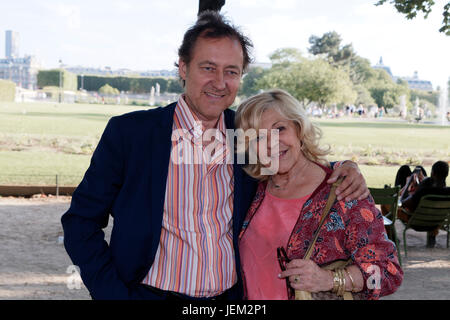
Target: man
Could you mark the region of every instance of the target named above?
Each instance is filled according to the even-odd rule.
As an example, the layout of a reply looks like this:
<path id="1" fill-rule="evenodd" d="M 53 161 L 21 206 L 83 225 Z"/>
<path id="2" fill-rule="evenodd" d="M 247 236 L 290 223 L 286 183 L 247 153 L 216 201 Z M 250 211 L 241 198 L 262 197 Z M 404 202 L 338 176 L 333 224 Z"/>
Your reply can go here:
<path id="1" fill-rule="evenodd" d="M 449 171 L 449 166 L 447 162 L 442 161 L 438 161 L 433 164 L 431 172 L 431 176 L 426 178 L 421 181 L 414 193 L 410 194 L 406 199 L 402 200 L 402 205 L 398 212 L 398 218 L 404 222 L 408 222 L 412 212 L 414 212 L 423 196 L 430 194 L 437 195 L 450 195 L 450 188 L 446 188 L 446 181 Z M 427 232 L 427 247 L 432 248 L 436 245 L 436 237 L 439 232 L 439 226 L 435 229 Z M 415 179 L 413 174 L 407 180 Z"/>
<path id="2" fill-rule="evenodd" d="M 251 42 L 217 13 L 205 12 L 200 15 L 197 23 L 186 32 L 179 53 L 179 74 L 186 90 L 178 101 L 163 108 L 135 112 L 112 118 L 106 127 L 85 176 L 73 195 L 71 206 L 62 218 L 66 249 L 73 262 L 80 267 L 82 278 L 91 295 L 95 299 L 241 299 L 242 293 L 238 244 L 238 236 L 243 220 L 255 193 L 256 182 L 244 173 L 240 164 L 224 162 L 226 144 L 219 143 L 226 129 L 234 129 L 234 112 L 228 109 L 236 97 L 241 77 L 250 62 L 249 51 Z M 335 170 L 330 184 L 340 175 L 346 176 L 338 197 L 363 198 L 369 194 L 359 170 L 351 163 L 347 163 Z M 194 161 L 195 165 L 178 159 L 187 153 L 197 160 L 203 156 L 202 151 L 209 147 L 213 139 L 204 139 L 204 134 L 213 127 L 218 134 L 217 153 L 211 152 L 213 161 Z M 115 218 L 109 245 L 105 241 L 102 229 L 107 225 L 109 213 Z M 180 143 L 188 150 L 178 150 Z"/>

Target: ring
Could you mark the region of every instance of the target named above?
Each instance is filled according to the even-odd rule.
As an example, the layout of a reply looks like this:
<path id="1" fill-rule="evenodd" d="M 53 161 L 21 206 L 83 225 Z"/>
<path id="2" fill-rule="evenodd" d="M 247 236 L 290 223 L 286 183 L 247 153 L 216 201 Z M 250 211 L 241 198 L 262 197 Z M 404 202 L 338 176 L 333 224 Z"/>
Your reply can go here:
<path id="1" fill-rule="evenodd" d="M 299 283 L 299 279 L 300 281 L 299 276 L 295 276 L 294 278 L 294 282 L 297 283 Z"/>

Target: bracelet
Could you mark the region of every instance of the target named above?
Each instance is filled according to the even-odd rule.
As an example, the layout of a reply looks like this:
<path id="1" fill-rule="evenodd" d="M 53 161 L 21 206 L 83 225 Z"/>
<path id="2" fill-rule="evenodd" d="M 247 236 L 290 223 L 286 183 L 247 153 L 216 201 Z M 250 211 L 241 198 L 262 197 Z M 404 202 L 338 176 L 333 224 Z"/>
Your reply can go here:
<path id="1" fill-rule="evenodd" d="M 350 273 L 347 268 L 343 269 L 345 270 L 351 282 L 351 292 L 356 292 L 356 287 L 355 289 L 354 281 Z"/>
<path id="2" fill-rule="evenodd" d="M 333 275 L 333 287 L 332 292 L 337 294 L 340 283 L 339 278 L 338 271 L 336 270 L 334 270 Z"/>
<path id="3" fill-rule="evenodd" d="M 340 284 L 339 287 L 337 294 L 337 295 L 341 297 L 344 296 L 345 291 L 345 287 L 346 283 L 345 277 L 343 269 L 338 269 L 339 275 Z"/>
<path id="4" fill-rule="evenodd" d="M 332 292 L 342 297 L 344 295 L 345 291 L 345 286 L 346 282 L 345 277 L 343 271 L 343 269 L 335 269 L 333 275 L 334 275 L 333 280 L 333 287 Z"/>

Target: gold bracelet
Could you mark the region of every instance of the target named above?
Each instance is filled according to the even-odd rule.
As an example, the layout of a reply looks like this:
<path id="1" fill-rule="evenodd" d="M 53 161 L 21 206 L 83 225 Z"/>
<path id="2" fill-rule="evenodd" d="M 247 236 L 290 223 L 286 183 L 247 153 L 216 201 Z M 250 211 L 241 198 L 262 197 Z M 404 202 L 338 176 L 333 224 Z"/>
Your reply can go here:
<path id="1" fill-rule="evenodd" d="M 332 292 L 337 294 L 339 286 L 340 283 L 339 278 L 338 270 L 334 270 L 333 275 L 333 287 Z"/>
<path id="2" fill-rule="evenodd" d="M 354 281 L 350 273 L 346 267 L 345 270 L 351 282 L 351 292 L 356 292 L 356 288 L 354 282 Z"/>
<path id="3" fill-rule="evenodd" d="M 340 278 L 339 288 L 337 294 L 337 295 L 341 297 L 344 296 L 345 290 L 346 281 L 345 278 L 344 274 L 343 269 L 338 269 L 339 271 L 339 280 Z"/>

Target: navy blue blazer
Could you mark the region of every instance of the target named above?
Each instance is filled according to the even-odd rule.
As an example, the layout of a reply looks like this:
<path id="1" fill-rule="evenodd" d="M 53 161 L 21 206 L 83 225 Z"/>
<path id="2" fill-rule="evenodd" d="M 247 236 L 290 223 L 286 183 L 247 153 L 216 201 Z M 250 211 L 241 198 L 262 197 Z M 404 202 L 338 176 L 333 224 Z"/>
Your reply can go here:
<path id="1" fill-rule="evenodd" d="M 82 181 L 73 194 L 70 207 L 61 219 L 64 232 L 64 245 L 73 263 L 80 268 L 82 279 L 93 299 L 147 299 L 158 298 L 140 284 L 152 265 L 160 239 L 166 184 L 170 155 L 173 118 L 176 103 L 165 107 L 149 110 L 133 112 L 111 118 L 104 131 Z M 238 287 L 242 289 L 242 280 L 240 276 L 240 262 L 238 246 L 238 236 L 245 216 L 256 190 L 256 181 L 244 173 L 241 166 L 233 163 L 234 175 L 233 241 L 238 277 Z M 109 246 L 105 240 L 103 229 L 108 225 L 109 213 L 114 219 Z M 234 112 L 228 109 L 224 113 L 227 130 L 234 128 Z"/>

